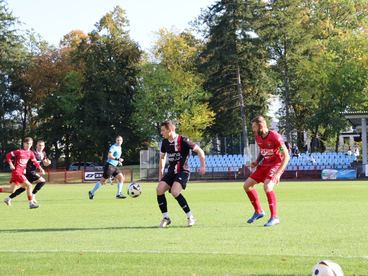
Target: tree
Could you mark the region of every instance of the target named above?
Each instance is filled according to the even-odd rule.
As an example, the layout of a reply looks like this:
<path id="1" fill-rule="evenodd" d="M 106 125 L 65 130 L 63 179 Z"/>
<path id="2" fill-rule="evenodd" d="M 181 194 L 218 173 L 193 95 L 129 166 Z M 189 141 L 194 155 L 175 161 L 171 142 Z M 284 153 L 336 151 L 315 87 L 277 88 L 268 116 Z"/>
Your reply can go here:
<path id="1" fill-rule="evenodd" d="M 257 33 L 257 24 L 258 1 L 233 0 L 229 1 L 222 0 L 217 2 L 202 13 L 197 22 L 198 26 L 204 27 L 205 46 L 200 56 L 200 71 L 207 77 L 203 87 L 210 92 L 210 107 L 217 112 L 215 122 L 210 129 L 210 136 L 226 136 L 241 133 L 239 126 L 243 124 L 244 147 L 247 143 L 247 129 L 250 125 L 250 118 L 256 115 L 265 113 L 267 109 L 267 96 L 272 91 L 267 73 L 267 54 Z M 242 121 L 240 110 L 241 102 L 240 91 L 245 100 L 245 113 L 247 118 Z M 239 80 L 241 80 L 241 88 Z"/>
<path id="2" fill-rule="evenodd" d="M 78 53 L 76 54 L 83 65 L 84 70 L 83 74 L 84 80 L 83 85 L 84 95 L 81 101 L 82 123 L 80 131 L 83 135 L 82 140 L 86 141 L 82 150 L 87 156 L 97 158 L 100 160 L 104 159 L 106 155 L 106 149 L 111 141 L 112 143 L 115 135 L 119 134 L 124 137 L 125 149 L 125 159 L 129 161 L 137 158 L 135 154 L 138 146 L 140 142 L 133 132 L 134 124 L 131 120 L 133 108 L 133 98 L 137 84 L 137 75 L 139 71 L 138 64 L 141 57 L 141 52 L 137 44 L 129 38 L 129 34 L 125 28 L 128 23 L 123 10 L 119 7 L 115 7 L 113 11 L 106 14 L 96 25 L 96 29 L 90 33 L 88 39 L 78 45 Z"/>
<path id="3" fill-rule="evenodd" d="M 214 114 L 206 102 L 207 98 L 207 94 L 202 88 L 201 76 L 196 71 L 195 61 L 201 46 L 191 33 L 187 32 L 175 33 L 162 28 L 159 32 L 160 36 L 155 45 L 154 50 L 155 57 L 159 62 L 159 64 L 149 63 L 143 65 L 140 84 L 135 99 L 135 109 L 134 120 L 139 123 L 141 135 L 145 136 L 153 140 L 157 140 L 160 134 L 160 123 L 166 119 L 172 119 L 178 121 L 180 132 L 195 140 L 201 140 L 205 129 L 212 124 Z"/>

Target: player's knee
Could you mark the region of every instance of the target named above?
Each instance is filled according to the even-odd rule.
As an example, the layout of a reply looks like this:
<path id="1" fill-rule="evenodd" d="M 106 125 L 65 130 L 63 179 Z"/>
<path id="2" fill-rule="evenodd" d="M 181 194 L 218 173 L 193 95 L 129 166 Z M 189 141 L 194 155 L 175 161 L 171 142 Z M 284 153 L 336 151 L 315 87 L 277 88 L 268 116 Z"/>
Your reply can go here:
<path id="1" fill-rule="evenodd" d="M 165 191 L 163 187 L 159 184 L 156 188 L 156 193 L 157 195 L 161 195 L 165 193 Z"/>
<path id="2" fill-rule="evenodd" d="M 173 190 L 172 188 L 171 193 L 174 198 L 175 198 L 180 195 L 180 192 L 182 191 L 178 190 L 173 189 L 175 190 Z"/>
<path id="3" fill-rule="evenodd" d="M 264 185 L 264 190 L 266 193 L 269 192 L 273 191 L 273 185 Z"/>

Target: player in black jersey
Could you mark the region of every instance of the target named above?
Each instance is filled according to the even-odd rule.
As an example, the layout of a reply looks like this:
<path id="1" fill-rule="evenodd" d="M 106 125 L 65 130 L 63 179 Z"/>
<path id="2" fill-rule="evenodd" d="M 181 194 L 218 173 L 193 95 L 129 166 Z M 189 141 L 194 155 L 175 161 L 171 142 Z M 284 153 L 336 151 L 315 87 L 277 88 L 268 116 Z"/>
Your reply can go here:
<path id="1" fill-rule="evenodd" d="M 188 161 L 191 150 L 197 153 L 200 159 L 201 165 L 199 172 L 201 175 L 205 175 L 205 156 L 203 150 L 197 145 L 193 143 L 187 138 L 180 135 L 175 132 L 175 124 L 171 121 L 164 121 L 161 125 L 161 134 L 165 140 L 162 141 L 159 166 L 159 183 L 156 189 L 158 205 L 163 215 L 163 218 L 160 224 L 160 228 L 164 228 L 171 224 L 167 209 L 167 203 L 165 195 L 165 192 L 169 191 L 178 202 L 187 216 L 188 220 L 188 227 L 193 226 L 196 222 L 194 217 L 185 198 L 181 193 L 184 188 L 185 190 L 190 174 L 190 169 L 188 165 Z M 164 175 L 166 156 L 168 157 L 169 165 L 168 172 Z"/>
<path id="2" fill-rule="evenodd" d="M 33 189 L 32 194 L 33 192 L 33 197 L 32 202 L 37 203 L 35 195 L 44 185 L 46 182 L 46 180 L 36 172 L 36 166 L 29 160 L 27 164 L 26 171 L 26 177 L 29 182 L 36 185 Z M 33 152 L 38 163 L 39 163 L 45 167 L 50 165 L 51 161 L 47 158 L 46 153 L 44 150 L 45 146 L 45 142 L 42 140 L 38 140 L 37 143 L 36 148 Z M 12 199 L 14 198 L 25 191 L 23 187 L 19 188 L 13 193 L 3 200 L 6 205 L 11 206 Z"/>

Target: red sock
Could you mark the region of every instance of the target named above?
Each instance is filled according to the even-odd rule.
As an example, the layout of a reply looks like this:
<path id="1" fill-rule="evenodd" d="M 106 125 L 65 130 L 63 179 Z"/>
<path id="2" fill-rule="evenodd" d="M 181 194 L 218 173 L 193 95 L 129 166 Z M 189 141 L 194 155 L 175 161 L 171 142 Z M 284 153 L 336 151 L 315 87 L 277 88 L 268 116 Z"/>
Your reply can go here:
<path id="1" fill-rule="evenodd" d="M 258 197 L 258 193 L 257 193 L 256 189 L 252 189 L 252 190 L 246 192 L 250 201 L 254 208 L 256 213 L 261 213 L 262 211 Z"/>
<path id="2" fill-rule="evenodd" d="M 32 195 L 29 195 L 28 198 L 29 201 L 32 201 L 33 197 Z"/>
<path id="3" fill-rule="evenodd" d="M 0 188 L 0 193 L 4 192 L 3 191 L 3 188 L 1 186 Z"/>
<path id="4" fill-rule="evenodd" d="M 277 209 L 276 200 L 276 196 L 274 191 L 269 191 L 271 192 L 266 192 L 266 194 L 268 201 L 269 206 L 272 218 L 277 217 Z"/>

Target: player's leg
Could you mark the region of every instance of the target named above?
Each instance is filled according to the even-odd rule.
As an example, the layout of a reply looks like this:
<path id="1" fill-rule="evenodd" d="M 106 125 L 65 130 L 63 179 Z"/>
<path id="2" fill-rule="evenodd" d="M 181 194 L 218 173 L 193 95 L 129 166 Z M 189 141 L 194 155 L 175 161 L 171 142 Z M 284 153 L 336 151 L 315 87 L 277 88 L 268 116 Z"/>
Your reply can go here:
<path id="1" fill-rule="evenodd" d="M 35 202 L 33 202 L 32 185 L 26 178 L 24 182 L 20 184 L 26 190 L 27 196 L 29 203 L 29 208 L 32 209 L 38 208 L 40 206 Z"/>
<path id="2" fill-rule="evenodd" d="M 46 180 L 42 177 L 38 175 L 38 179 L 34 181 L 29 181 L 34 184 L 35 184 L 35 186 L 32 191 L 33 195 L 33 201 L 37 203 L 36 199 L 36 195 L 42 188 L 46 183 Z"/>
<path id="3" fill-rule="evenodd" d="M 13 183 L 10 183 L 10 186 L 6 187 L 0 187 L 0 193 L 12 193 L 16 190 L 16 186 L 17 187 L 15 183 L 11 182 Z"/>
<path id="4" fill-rule="evenodd" d="M 21 187 L 20 187 L 17 189 L 6 198 L 4 199 L 4 203 L 9 206 L 11 206 L 12 199 L 16 197 L 25 191 L 25 188 Z"/>
<path id="5" fill-rule="evenodd" d="M 161 222 L 160 225 L 161 228 L 164 228 L 171 224 L 171 220 L 170 220 L 168 211 L 167 206 L 167 201 L 165 195 L 166 192 L 170 190 L 170 178 L 169 176 L 165 175 L 161 181 L 158 184 L 156 188 L 157 200 L 157 202 L 163 217 Z"/>
<path id="6" fill-rule="evenodd" d="M 254 213 L 252 217 L 247 220 L 248 223 L 252 223 L 257 220 L 261 218 L 265 215 L 263 210 L 262 210 L 258 196 L 257 190 L 255 189 L 255 185 L 259 182 L 251 177 L 248 177 L 244 183 L 243 187 L 251 203 L 254 208 Z M 253 173 L 254 178 L 258 178 L 257 177 L 256 175 L 255 177 Z"/>
<path id="7" fill-rule="evenodd" d="M 176 175 L 175 182 L 174 182 L 171 188 L 171 192 L 172 196 L 176 199 L 178 203 L 186 214 L 187 216 L 188 222 L 188 226 L 193 226 L 196 222 L 194 217 L 188 204 L 185 198 L 182 194 L 182 190 L 186 188 L 186 185 L 189 178 L 189 174 L 185 173 L 180 173 Z"/>
<path id="8" fill-rule="evenodd" d="M 277 205 L 276 196 L 274 190 L 275 184 L 271 179 L 267 179 L 264 183 L 264 190 L 266 194 L 268 202 L 271 215 L 271 216 L 269 220 L 264 226 L 272 226 L 280 223 L 279 219 L 277 215 Z"/>
<path id="9" fill-rule="evenodd" d="M 116 178 L 118 182 L 117 186 L 117 190 L 116 197 L 118 199 L 124 199 L 127 197 L 122 193 L 125 177 L 123 173 L 117 170 L 116 174 Z"/>
<path id="10" fill-rule="evenodd" d="M 93 199 L 95 194 L 98 189 L 102 187 L 102 185 L 104 185 L 107 179 L 111 177 L 109 176 L 112 176 L 111 165 L 107 164 L 105 164 L 104 168 L 103 175 L 99 181 L 97 181 L 93 189 L 88 192 L 89 199 Z"/>

